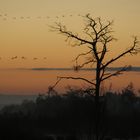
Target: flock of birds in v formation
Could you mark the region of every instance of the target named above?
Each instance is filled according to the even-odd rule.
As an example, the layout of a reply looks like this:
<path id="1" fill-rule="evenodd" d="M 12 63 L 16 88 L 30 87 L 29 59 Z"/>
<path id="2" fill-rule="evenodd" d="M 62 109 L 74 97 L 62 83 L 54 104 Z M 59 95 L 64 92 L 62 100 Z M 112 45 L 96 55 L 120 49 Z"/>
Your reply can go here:
<path id="1" fill-rule="evenodd" d="M 24 56 L 18 57 L 19 56 L 14 56 L 9 59 L 13 60 L 20 59 L 25 60 L 28 58 Z M 40 58 L 36 57 L 33 57 L 32 60 L 38 60 Z M 48 58 L 46 57 L 41 58 L 45 60 Z M 2 60 L 2 57 L 0 57 L 0 60 Z"/>
<path id="2" fill-rule="evenodd" d="M 29 16 L 24 17 L 26 16 L 14 17 L 10 17 L 8 14 L 4 13 L 0 13 L 0 19 L 4 21 L 8 20 L 9 19 L 13 19 L 14 20 L 19 19 L 23 20 L 24 19 L 33 19 L 31 18 L 33 17 Z M 9 59 L 14 60 L 19 59 L 26 60 L 27 58 L 28 57 L 20 56 L 22 57 L 14 56 Z M 43 16 L 34 17 L 37 19 L 44 19 L 44 18 L 48 19 L 52 18 L 50 16 L 42 17 Z M 57 19 L 67 17 L 64 15 L 59 16 L 53 17 Z M 33 58 L 31 59 L 33 60 L 37 60 L 40 58 L 35 57 Z M 70 14 L 69 17 L 72 17 L 74 15 Z M 42 58 L 45 60 L 48 58 L 44 57 Z M 81 16 L 79 13 L 77 16 Z M 0 60 L 2 60 L 2 57 L 0 57 Z"/>
<path id="3" fill-rule="evenodd" d="M 14 16 L 12 17 L 5 13 L 1 13 L 0 16 L 1 19 L 5 21 L 9 19 L 17 20 L 18 19 L 23 19 L 21 20 L 25 19 L 29 19 L 27 20 L 35 18 L 33 19 L 49 19 L 53 18 L 57 19 L 67 17 L 71 17 L 75 16 L 71 14 L 66 16 L 66 15 L 57 16 L 53 17 L 47 16 L 39 16 L 35 17 L 27 16 L 20 16 L 18 17 Z M 81 16 L 79 13 L 77 16 Z"/>

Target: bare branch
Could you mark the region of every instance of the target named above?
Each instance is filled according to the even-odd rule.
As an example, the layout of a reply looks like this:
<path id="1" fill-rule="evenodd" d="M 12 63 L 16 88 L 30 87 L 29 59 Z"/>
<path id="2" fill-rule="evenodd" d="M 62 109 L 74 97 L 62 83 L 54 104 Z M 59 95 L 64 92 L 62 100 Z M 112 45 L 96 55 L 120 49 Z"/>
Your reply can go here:
<path id="1" fill-rule="evenodd" d="M 85 31 L 86 29 L 86 34 L 90 36 L 92 38 L 93 42 L 98 42 L 99 39 L 104 36 L 113 32 L 112 29 L 113 28 L 110 28 L 113 23 L 113 21 L 107 21 L 109 22 L 105 25 L 102 23 L 101 18 L 97 18 L 93 19 L 94 18 L 90 17 L 90 14 L 87 14 L 86 17 L 88 20 L 88 24 L 86 26 Z M 88 33 L 90 29 L 90 28 L 94 31 L 89 33 Z M 95 35 L 94 39 L 93 37 L 92 34 L 93 35 Z"/>
<path id="2" fill-rule="evenodd" d="M 55 88 L 60 81 L 62 79 L 58 79 L 54 85 L 53 84 L 52 88 Z"/>
<path id="3" fill-rule="evenodd" d="M 55 91 L 54 89 L 60 81 L 62 79 L 58 79 L 54 85 L 53 86 L 49 86 L 48 89 L 47 93 L 50 94 Z"/>
<path id="4" fill-rule="evenodd" d="M 103 58 L 104 60 L 105 55 L 107 52 L 107 45 L 106 47 L 107 42 L 106 39 L 103 45 L 102 54 L 101 52 L 100 62 L 102 62 Z"/>
<path id="5" fill-rule="evenodd" d="M 87 27 L 86 26 L 84 30 L 86 31 L 84 33 L 88 35 L 92 40 L 94 42 L 95 41 L 95 37 L 93 36 L 94 35 L 89 32 L 89 26 L 88 28 L 89 24 Z"/>
<path id="6" fill-rule="evenodd" d="M 61 80 L 62 79 L 67 79 L 80 80 L 84 81 L 90 84 L 95 86 L 96 84 L 90 81 L 85 78 L 79 77 L 59 77 L 57 78 Z"/>
<path id="7" fill-rule="evenodd" d="M 111 77 L 120 75 L 120 74 L 123 74 L 122 72 L 126 71 L 129 68 L 129 66 L 125 66 L 125 67 L 123 67 L 123 68 L 113 73 L 104 74 L 102 75 L 101 81 L 107 80 L 105 80 L 111 78 Z M 105 75 L 108 75 L 108 76 L 105 76 Z M 106 71 L 104 70 L 104 71 Z M 104 76 L 105 76 L 105 77 Z"/>
<path id="8" fill-rule="evenodd" d="M 85 40 L 87 39 L 83 39 L 79 37 L 77 36 L 79 35 L 74 34 L 71 32 L 67 30 L 65 26 L 61 25 L 61 23 L 56 23 L 56 26 L 51 26 L 51 28 L 55 31 L 57 31 L 62 34 L 66 36 L 68 38 L 66 39 L 72 38 L 80 42 L 78 45 L 89 44 L 90 44 L 91 46 L 92 42 Z"/>
<path id="9" fill-rule="evenodd" d="M 92 33 L 95 35 L 95 39 L 97 39 L 97 35 L 96 24 L 97 26 L 96 20 L 95 20 L 89 16 L 91 15 L 89 14 L 87 14 L 86 17 L 87 20 L 88 18 L 88 23 L 86 27 L 88 30 L 89 27 L 93 29 L 94 32 Z"/>
<path id="10" fill-rule="evenodd" d="M 129 54 L 133 55 L 131 54 L 138 54 L 136 53 L 140 52 L 140 48 L 138 48 L 138 42 L 137 37 L 134 37 L 134 39 L 133 46 L 126 51 L 122 53 L 116 57 L 107 62 L 104 66 L 101 67 L 101 69 L 103 69 L 107 67 L 108 65 L 119 59 L 127 54 L 131 53 Z"/>
<path id="11" fill-rule="evenodd" d="M 98 19 L 100 27 L 100 31 L 103 27 L 102 22 L 101 23 L 101 18 L 99 17 Z"/>
<path id="12" fill-rule="evenodd" d="M 74 66 L 74 70 L 78 71 L 78 70 L 86 65 L 91 64 L 96 64 L 95 69 L 96 69 L 95 73 L 96 73 L 95 77 L 95 81 L 89 80 L 85 78 L 79 77 L 58 77 L 58 80 L 52 88 L 54 88 L 61 80 L 62 79 L 66 79 L 81 80 L 86 82 L 92 85 L 92 87 L 95 87 L 95 96 L 98 98 L 96 98 L 99 102 L 99 98 L 100 92 L 101 82 L 111 77 L 116 76 L 122 74 L 122 72 L 126 70 L 126 67 L 123 68 L 114 72 L 106 72 L 106 68 L 111 64 L 126 55 L 129 54 L 133 55 L 138 53 L 139 51 L 140 53 L 140 47 L 139 49 L 137 37 L 134 37 L 134 40 L 132 46 L 125 51 L 121 53 L 117 56 L 109 60 L 105 61 L 105 57 L 109 49 L 108 48 L 108 44 L 114 40 L 116 40 L 112 35 L 113 30 L 112 29 L 111 27 L 113 23 L 113 21 L 108 21 L 104 23 L 101 19 L 102 18 L 92 18 L 89 13 L 84 17 L 86 18 L 86 22 L 84 30 L 84 34 L 86 37 L 79 36 L 79 35 L 68 30 L 67 29 L 65 26 L 61 25 L 61 23 L 56 23 L 56 26 L 54 27 L 50 27 L 55 31 L 56 31 L 61 34 L 65 36 L 66 36 L 67 39 L 65 40 L 74 43 L 73 47 L 74 46 L 77 46 L 86 45 L 87 48 L 88 46 L 89 51 L 81 53 L 78 55 L 77 56 L 74 60 L 76 62 L 76 66 Z M 86 61 L 82 62 L 82 65 L 80 62 L 81 65 L 78 64 L 80 58 L 84 56 L 90 56 L 90 59 L 86 59 Z M 91 57 L 90 55 L 91 53 Z"/>
<path id="13" fill-rule="evenodd" d="M 92 50 L 88 51 L 89 52 L 79 54 L 79 55 L 73 60 L 77 62 L 80 57 L 83 56 L 84 56 L 89 54 L 93 51 Z"/>
<path id="14" fill-rule="evenodd" d="M 96 61 L 92 60 L 94 59 L 87 61 L 83 63 L 80 65 L 79 66 L 77 62 L 76 65 L 75 67 L 74 65 L 74 70 L 77 71 L 84 67 L 84 66 Z"/>
<path id="15" fill-rule="evenodd" d="M 102 81 L 103 77 L 104 75 L 105 77 L 105 69 L 102 69 L 101 73 L 102 72 L 100 77 L 100 81 Z"/>
<path id="16" fill-rule="evenodd" d="M 101 26 L 100 24 L 100 29 L 98 33 L 97 31 L 98 37 L 99 38 L 107 34 L 109 34 L 113 32 L 111 28 L 109 28 L 113 23 L 113 21 L 108 21 L 108 24 L 103 27 L 103 25 Z M 101 25 L 101 21 L 99 21 L 100 23 Z"/>

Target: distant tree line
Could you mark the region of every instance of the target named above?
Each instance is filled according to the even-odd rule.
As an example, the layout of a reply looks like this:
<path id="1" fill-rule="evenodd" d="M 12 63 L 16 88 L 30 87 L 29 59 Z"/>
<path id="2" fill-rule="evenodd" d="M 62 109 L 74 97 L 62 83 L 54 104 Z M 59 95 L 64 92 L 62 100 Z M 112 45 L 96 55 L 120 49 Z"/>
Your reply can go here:
<path id="1" fill-rule="evenodd" d="M 95 126 L 94 118 L 95 116 L 95 99 L 93 95 L 92 97 L 82 89 L 76 89 L 70 88 L 67 93 L 62 95 L 55 92 L 55 94 L 43 95 L 39 95 L 35 101 L 26 100 L 21 103 L 23 104 L 17 105 L 13 105 L 5 106 L 0 112 L 0 129 L 1 133 L 0 135 L 1 139 L 6 139 L 13 138 L 22 140 L 32 139 L 30 140 L 43 139 L 47 139 L 46 136 L 50 134 L 56 134 L 73 135 L 77 140 L 79 135 L 81 136 L 84 135 L 90 140 L 94 134 Z M 101 116 L 100 121 L 100 131 L 102 139 L 105 139 L 105 137 L 118 138 L 134 138 L 140 136 L 140 98 L 135 95 L 132 85 L 125 88 L 119 93 L 107 92 L 102 96 L 100 96 Z"/>

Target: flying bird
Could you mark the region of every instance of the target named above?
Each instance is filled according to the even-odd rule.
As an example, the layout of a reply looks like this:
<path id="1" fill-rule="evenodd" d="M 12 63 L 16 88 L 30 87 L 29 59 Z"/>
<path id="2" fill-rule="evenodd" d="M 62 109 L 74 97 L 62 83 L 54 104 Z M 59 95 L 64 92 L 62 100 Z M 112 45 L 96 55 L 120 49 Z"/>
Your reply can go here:
<path id="1" fill-rule="evenodd" d="M 16 20 L 16 17 L 13 17 L 14 20 Z"/>
<path id="2" fill-rule="evenodd" d="M 10 58 L 13 60 L 19 58 L 16 56 L 14 57 Z"/>
<path id="3" fill-rule="evenodd" d="M 20 58 L 25 60 L 27 58 L 23 56 Z"/>
<path id="4" fill-rule="evenodd" d="M 36 58 L 33 58 L 33 60 L 37 60 L 39 58 L 34 57 Z"/>
<path id="5" fill-rule="evenodd" d="M 7 18 L 3 18 L 4 21 L 8 19 Z"/>
<path id="6" fill-rule="evenodd" d="M 28 17 L 25 18 L 30 19 L 29 15 Z"/>
<path id="7" fill-rule="evenodd" d="M 22 16 L 19 18 L 24 19 L 24 17 Z"/>
<path id="8" fill-rule="evenodd" d="M 39 19 L 41 19 L 41 16 L 36 17 Z"/>

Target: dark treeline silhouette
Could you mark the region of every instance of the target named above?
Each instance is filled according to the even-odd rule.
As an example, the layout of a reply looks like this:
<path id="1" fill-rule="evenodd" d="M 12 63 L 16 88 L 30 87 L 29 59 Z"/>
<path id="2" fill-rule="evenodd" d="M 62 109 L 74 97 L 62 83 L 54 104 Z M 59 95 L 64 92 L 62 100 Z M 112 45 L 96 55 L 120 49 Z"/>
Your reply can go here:
<path id="1" fill-rule="evenodd" d="M 94 139 L 95 125 L 95 100 L 93 95 L 92 97 L 84 90 L 80 89 L 76 89 L 70 88 L 66 93 L 62 95 L 55 92 L 53 94 L 43 95 L 39 95 L 35 101 L 25 100 L 19 105 L 13 105 L 5 106 L 0 112 L 0 140 L 14 139 L 27 140 L 27 139 L 34 140 L 40 140 L 45 139 L 50 140 L 54 140 L 54 136 L 57 136 L 57 140 L 62 140 L 66 139 L 71 140 L 89 140 Z M 100 104 L 101 108 L 100 113 L 100 136 L 102 139 L 111 138 L 118 138 L 123 139 L 134 138 L 139 137 L 140 133 L 140 98 L 135 95 L 132 84 L 128 86 L 119 93 L 107 92 L 102 96 L 100 96 Z"/>

